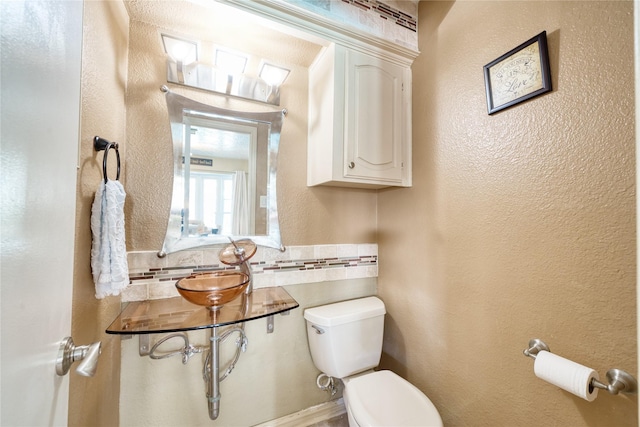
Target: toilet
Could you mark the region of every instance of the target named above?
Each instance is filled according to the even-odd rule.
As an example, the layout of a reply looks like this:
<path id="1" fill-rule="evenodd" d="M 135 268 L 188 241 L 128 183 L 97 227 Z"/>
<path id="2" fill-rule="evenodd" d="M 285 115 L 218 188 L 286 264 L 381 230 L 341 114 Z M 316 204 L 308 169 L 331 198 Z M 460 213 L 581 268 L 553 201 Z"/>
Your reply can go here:
<path id="1" fill-rule="evenodd" d="M 376 297 L 367 297 L 306 309 L 304 313 L 311 356 L 316 367 L 328 376 L 341 379 L 345 385 L 343 395 L 350 427 L 366 427 L 443 426 L 441 418 L 432 402 L 415 386 L 389 370 L 373 371 L 380 361 L 382 349 L 385 308 L 384 303 Z"/>

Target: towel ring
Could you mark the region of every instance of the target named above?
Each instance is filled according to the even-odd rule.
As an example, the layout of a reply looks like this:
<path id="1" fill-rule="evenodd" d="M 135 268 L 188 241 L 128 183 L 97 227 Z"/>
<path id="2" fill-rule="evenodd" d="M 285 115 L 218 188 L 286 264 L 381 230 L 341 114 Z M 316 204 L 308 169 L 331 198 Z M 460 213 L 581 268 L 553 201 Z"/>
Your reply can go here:
<path id="1" fill-rule="evenodd" d="M 100 136 L 94 136 L 94 147 L 96 151 L 105 151 L 103 158 L 103 173 L 105 184 L 108 182 L 107 167 L 107 163 L 108 153 L 111 148 L 115 149 L 117 164 L 117 173 L 116 180 L 119 180 L 120 175 L 121 165 L 119 153 L 119 147 L 117 142 L 111 142 L 99 137 Z"/>

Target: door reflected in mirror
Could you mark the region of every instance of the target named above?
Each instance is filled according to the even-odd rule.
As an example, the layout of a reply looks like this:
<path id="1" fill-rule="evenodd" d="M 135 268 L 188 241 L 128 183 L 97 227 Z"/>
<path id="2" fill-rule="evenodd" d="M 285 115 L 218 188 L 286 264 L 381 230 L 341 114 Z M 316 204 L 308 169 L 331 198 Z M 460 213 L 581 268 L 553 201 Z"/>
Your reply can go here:
<path id="1" fill-rule="evenodd" d="M 280 133 L 284 111 L 254 113 L 228 110 L 199 103 L 168 91 L 166 97 L 171 125 L 174 159 L 174 177 L 171 212 L 161 255 L 185 249 L 228 242 L 230 236 L 234 239 L 250 238 L 258 244 L 283 250 L 278 222 L 276 188 L 276 165 Z"/>

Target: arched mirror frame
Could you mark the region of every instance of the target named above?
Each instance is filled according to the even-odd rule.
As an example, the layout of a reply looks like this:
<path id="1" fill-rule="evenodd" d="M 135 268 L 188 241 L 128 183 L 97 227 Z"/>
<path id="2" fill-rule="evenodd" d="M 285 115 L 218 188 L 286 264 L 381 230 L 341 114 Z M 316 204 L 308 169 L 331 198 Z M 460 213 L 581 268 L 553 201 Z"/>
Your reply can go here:
<path id="1" fill-rule="evenodd" d="M 229 243 L 229 238 L 236 239 L 249 238 L 259 245 L 285 251 L 281 238 L 277 207 L 276 179 L 277 161 L 282 123 L 287 110 L 280 110 L 272 112 L 253 112 L 235 111 L 216 107 L 194 101 L 170 91 L 164 86 L 160 89 L 165 93 L 170 123 L 173 147 L 174 166 L 172 200 L 167 228 L 162 250 L 158 252 L 158 256 L 162 257 L 169 253 L 199 247 Z M 267 204 L 266 211 L 267 231 L 266 235 L 222 235 L 214 234 L 203 236 L 190 236 L 183 233 L 184 188 L 185 168 L 182 161 L 184 154 L 184 133 L 185 117 L 199 117 L 206 118 L 231 119 L 239 122 L 268 124 L 269 130 L 267 149 L 267 193 L 266 198 Z"/>

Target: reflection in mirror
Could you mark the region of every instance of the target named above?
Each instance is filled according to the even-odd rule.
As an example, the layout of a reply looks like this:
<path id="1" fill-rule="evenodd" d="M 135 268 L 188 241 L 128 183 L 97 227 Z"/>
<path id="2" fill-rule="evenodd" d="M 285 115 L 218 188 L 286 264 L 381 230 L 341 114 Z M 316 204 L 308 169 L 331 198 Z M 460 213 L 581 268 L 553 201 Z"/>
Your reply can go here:
<path id="1" fill-rule="evenodd" d="M 259 245 L 283 250 L 277 212 L 276 181 L 276 167 L 281 127 L 285 111 L 254 113 L 228 110 L 199 103 L 169 91 L 163 85 L 168 109 L 173 143 L 174 173 L 172 200 L 167 231 L 160 256 L 181 250 L 202 246 L 229 243 L 229 237 L 234 239 L 249 238 Z"/>

